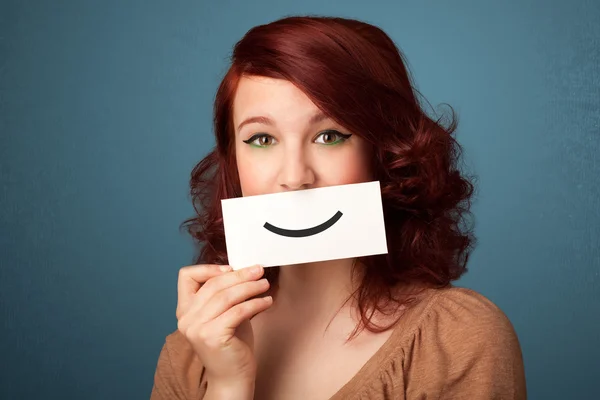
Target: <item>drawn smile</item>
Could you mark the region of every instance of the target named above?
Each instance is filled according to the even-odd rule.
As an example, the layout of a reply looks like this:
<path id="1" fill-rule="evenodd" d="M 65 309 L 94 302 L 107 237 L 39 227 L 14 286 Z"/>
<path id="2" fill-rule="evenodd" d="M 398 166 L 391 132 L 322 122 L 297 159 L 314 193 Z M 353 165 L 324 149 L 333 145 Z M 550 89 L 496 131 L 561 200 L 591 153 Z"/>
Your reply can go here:
<path id="1" fill-rule="evenodd" d="M 295 238 L 311 236 L 318 234 L 326 230 L 335 224 L 342 216 L 342 212 L 337 211 L 335 215 L 325 222 L 319 225 L 310 228 L 295 230 L 286 229 L 274 226 L 267 222 L 264 224 L 264 228 L 276 234 L 287 237 L 297 237 Z"/>

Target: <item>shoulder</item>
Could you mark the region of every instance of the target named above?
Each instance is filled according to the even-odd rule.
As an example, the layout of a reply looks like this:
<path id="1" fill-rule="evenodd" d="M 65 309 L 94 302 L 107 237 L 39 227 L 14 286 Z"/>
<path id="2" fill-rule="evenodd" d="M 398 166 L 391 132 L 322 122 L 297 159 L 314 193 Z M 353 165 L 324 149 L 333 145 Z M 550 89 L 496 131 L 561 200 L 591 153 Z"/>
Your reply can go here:
<path id="1" fill-rule="evenodd" d="M 204 369 L 192 346 L 180 331 L 176 330 L 165 337 L 165 342 L 160 353 L 155 373 L 152 399 L 183 398 L 188 399 L 201 397 L 201 394 L 204 389 L 202 380 Z"/>
<path id="2" fill-rule="evenodd" d="M 483 295 L 470 289 L 455 287 L 440 289 L 428 289 L 421 297 L 419 302 L 415 305 L 412 318 L 412 327 L 423 339 L 445 344 L 444 351 L 459 355 L 471 352 L 509 352 L 520 357 L 520 349 L 518 339 L 512 323 L 502 310 L 494 303 Z M 404 339 L 410 340 L 410 336 Z"/>
<path id="3" fill-rule="evenodd" d="M 198 358 L 191 345 L 185 337 L 179 330 L 176 330 L 166 336 L 165 341 L 159 359 L 159 366 L 177 373 L 184 372 L 189 372 L 193 370 L 201 370 L 202 366 Z"/>
<path id="4" fill-rule="evenodd" d="M 514 337 L 514 327 L 503 311 L 494 303 L 482 294 L 470 289 L 455 287 L 442 289 L 433 289 L 426 295 L 424 300 L 427 310 L 423 313 L 421 322 L 422 326 L 432 328 L 433 324 L 441 333 L 451 336 L 468 331 L 471 338 L 506 335 Z"/>
<path id="5" fill-rule="evenodd" d="M 488 298 L 470 289 L 452 287 L 443 289 L 430 289 L 423 294 L 422 299 L 414 308 L 410 332 L 403 335 L 400 345 L 403 362 L 412 381 L 407 383 L 410 388 L 418 392 L 426 388 L 452 398 L 461 398 L 466 395 L 472 398 L 525 398 L 525 378 L 521 350 L 517 336 L 512 324 L 503 311 Z"/>

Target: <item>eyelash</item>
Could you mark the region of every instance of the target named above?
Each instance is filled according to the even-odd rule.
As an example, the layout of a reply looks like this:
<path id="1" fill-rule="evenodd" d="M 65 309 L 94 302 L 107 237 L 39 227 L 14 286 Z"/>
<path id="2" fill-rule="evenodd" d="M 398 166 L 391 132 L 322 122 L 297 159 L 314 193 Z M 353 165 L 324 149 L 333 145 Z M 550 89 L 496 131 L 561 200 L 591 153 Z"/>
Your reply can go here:
<path id="1" fill-rule="evenodd" d="M 344 134 L 338 131 L 331 129 L 320 132 L 315 138 L 315 139 L 322 135 L 326 133 L 331 133 L 341 138 L 332 143 L 321 143 L 327 145 L 333 145 L 341 143 L 345 141 L 353 135 L 349 134 Z M 268 147 L 270 145 L 264 146 L 253 144 L 253 142 L 262 137 L 269 137 L 274 138 L 270 135 L 265 133 L 258 133 L 246 140 L 243 140 L 243 142 L 252 146 L 262 148 Z"/>

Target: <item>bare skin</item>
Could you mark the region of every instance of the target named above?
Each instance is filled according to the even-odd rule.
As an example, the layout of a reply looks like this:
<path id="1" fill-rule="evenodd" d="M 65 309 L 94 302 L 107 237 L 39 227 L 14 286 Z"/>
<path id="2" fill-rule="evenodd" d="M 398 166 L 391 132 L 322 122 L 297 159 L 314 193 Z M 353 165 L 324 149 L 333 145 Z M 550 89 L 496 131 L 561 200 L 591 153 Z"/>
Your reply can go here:
<path id="1" fill-rule="evenodd" d="M 389 336 L 390 332 L 376 335 L 365 333 L 350 344 L 344 342 L 356 325 L 357 319 L 351 304 L 337 312 L 358 284 L 351 281 L 352 258 L 299 265 L 281 267 L 275 305 L 252 320 L 255 336 L 255 354 L 258 364 L 256 384 L 256 398 L 328 398 L 356 373 Z M 245 77 L 240 80 L 234 101 L 233 119 L 236 130 L 236 157 L 243 196 L 371 181 L 370 160 L 370 148 L 360 137 L 329 118 L 323 117 L 311 121 L 312 117 L 320 114 L 320 110 L 302 91 L 287 81 L 261 77 Z M 239 125 L 256 116 L 255 122 Z"/>
<path id="2" fill-rule="evenodd" d="M 178 280 L 178 301 L 176 313 L 178 321 L 178 329 L 190 343 L 205 367 L 208 380 L 210 384 L 206 399 L 219 398 L 253 399 L 257 365 L 253 354 L 254 342 L 250 318 L 272 306 L 272 298 L 251 298 L 268 290 L 269 286 L 265 279 L 260 279 L 265 271 L 261 268 L 247 268 L 233 272 L 229 266 L 207 265 L 195 265 L 181 268 Z"/>
<path id="3" fill-rule="evenodd" d="M 349 343 L 345 342 L 359 320 L 353 300 L 342 306 L 357 286 L 351 274 L 353 258 L 281 267 L 274 302 L 252 297 L 274 290 L 260 280 L 262 273 L 253 275 L 243 270 L 217 273 L 214 266 L 190 266 L 180 279 L 188 282 L 188 286 L 180 284 L 178 312 L 179 328 L 193 345 L 208 373 L 208 392 L 205 398 L 268 399 L 328 399 L 350 380 L 391 335 L 391 330 L 376 335 L 366 330 Z M 242 77 L 239 83 L 233 103 L 233 121 L 235 129 L 235 152 L 242 192 L 246 196 L 372 181 L 370 168 L 371 150 L 358 134 L 349 131 L 323 114 L 307 96 L 290 82 L 265 77 Z"/>
<path id="4" fill-rule="evenodd" d="M 301 291 L 297 292 L 297 297 L 293 297 L 293 291 L 285 292 L 286 279 L 299 279 L 295 270 L 306 269 L 301 275 L 306 278 L 305 273 L 319 273 L 319 268 L 332 268 L 331 274 L 337 268 L 348 268 L 346 260 L 338 260 L 340 264 L 327 266 L 317 263 L 310 265 L 281 267 L 280 271 L 284 286 L 277 295 L 274 305 L 251 320 L 255 338 L 254 351 L 258 366 L 254 399 L 328 399 L 341 389 L 375 353 L 391 335 L 392 330 L 376 334 L 364 330 L 354 339 L 346 344 L 346 340 L 356 326 L 359 317 L 353 302 L 349 302 L 340 309 L 343 301 L 341 294 L 328 291 L 326 285 L 309 287 L 305 290 L 312 296 L 303 296 Z M 375 320 L 383 323 L 383 317 Z M 339 300 L 338 307 L 332 307 Z M 320 288 L 324 292 L 314 292 Z"/>

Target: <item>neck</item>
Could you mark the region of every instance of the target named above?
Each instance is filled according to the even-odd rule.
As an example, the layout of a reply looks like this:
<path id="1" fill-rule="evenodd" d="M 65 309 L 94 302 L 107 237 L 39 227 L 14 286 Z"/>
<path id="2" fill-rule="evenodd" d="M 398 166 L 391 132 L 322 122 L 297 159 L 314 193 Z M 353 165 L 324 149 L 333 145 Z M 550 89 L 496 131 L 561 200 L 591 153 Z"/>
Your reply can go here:
<path id="1" fill-rule="evenodd" d="M 277 302 L 282 309 L 315 321 L 330 318 L 343 306 L 348 308 L 353 302 L 344 303 L 356 289 L 359 283 L 357 278 L 352 279 L 352 266 L 358 262 L 354 259 L 341 259 L 321 262 L 281 266 L 279 273 L 277 295 Z M 360 262 L 356 267 L 360 268 Z"/>

